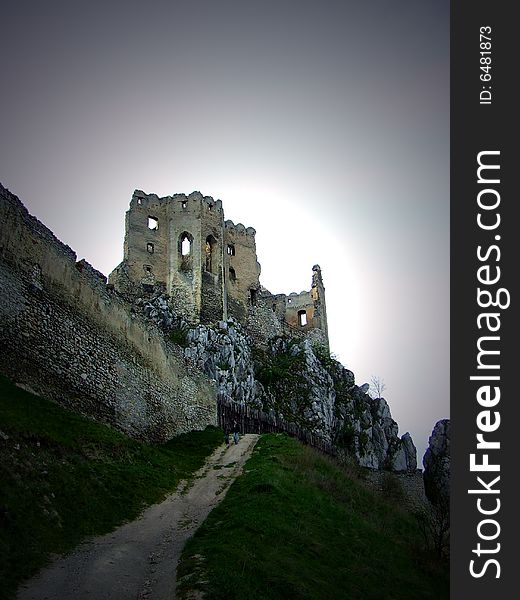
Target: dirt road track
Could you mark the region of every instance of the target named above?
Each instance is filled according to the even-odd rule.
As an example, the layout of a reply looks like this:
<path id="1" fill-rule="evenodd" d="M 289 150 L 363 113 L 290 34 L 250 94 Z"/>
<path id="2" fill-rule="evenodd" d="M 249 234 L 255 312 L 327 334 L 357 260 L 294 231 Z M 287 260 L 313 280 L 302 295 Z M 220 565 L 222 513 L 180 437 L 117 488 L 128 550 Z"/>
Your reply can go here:
<path id="1" fill-rule="evenodd" d="M 147 509 L 137 520 L 122 526 L 110 534 L 89 540 L 68 556 L 57 560 L 20 588 L 17 600 L 172 600 L 175 596 L 176 569 L 183 547 L 212 509 L 221 501 L 232 482 L 239 474 L 258 439 L 257 435 L 248 434 L 241 437 L 238 445 L 220 446 L 196 475 L 192 485 L 186 489 L 181 488 L 162 502 Z"/>

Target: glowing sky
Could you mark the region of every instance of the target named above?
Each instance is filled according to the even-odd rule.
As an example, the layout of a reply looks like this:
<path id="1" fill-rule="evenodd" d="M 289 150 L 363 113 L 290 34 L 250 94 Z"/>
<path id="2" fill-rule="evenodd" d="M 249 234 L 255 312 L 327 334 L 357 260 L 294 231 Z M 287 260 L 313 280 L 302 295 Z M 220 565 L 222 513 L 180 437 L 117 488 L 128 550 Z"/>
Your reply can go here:
<path id="1" fill-rule="evenodd" d="M 256 228 L 262 284 L 275 294 L 310 289 L 313 264 L 320 263 L 325 284 L 331 349 L 362 384 L 376 374 L 386 382 L 385 396 L 402 433 L 410 431 L 418 448 L 419 464 L 435 421 L 449 416 L 449 4 L 448 0 L 265 1 L 41 1 L 4 2 L 0 63 L 2 74 L 0 180 L 64 242 L 106 275 L 122 260 L 125 213 L 134 188 L 163 195 L 198 190 L 223 201 L 226 218 Z"/>

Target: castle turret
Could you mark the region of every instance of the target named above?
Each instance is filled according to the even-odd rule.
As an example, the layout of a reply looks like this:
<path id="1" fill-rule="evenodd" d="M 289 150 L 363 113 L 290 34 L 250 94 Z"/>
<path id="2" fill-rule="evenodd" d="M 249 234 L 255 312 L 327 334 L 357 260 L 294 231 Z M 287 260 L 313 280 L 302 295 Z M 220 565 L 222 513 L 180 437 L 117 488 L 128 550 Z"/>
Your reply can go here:
<path id="1" fill-rule="evenodd" d="M 236 225 L 230 220 L 225 222 L 225 261 L 227 268 L 226 295 L 229 314 L 242 322 L 246 320 L 249 307 L 256 303 L 260 287 L 259 279 L 260 271 L 260 265 L 257 260 L 255 237 L 256 231 L 251 227 L 246 228 L 240 223 Z"/>

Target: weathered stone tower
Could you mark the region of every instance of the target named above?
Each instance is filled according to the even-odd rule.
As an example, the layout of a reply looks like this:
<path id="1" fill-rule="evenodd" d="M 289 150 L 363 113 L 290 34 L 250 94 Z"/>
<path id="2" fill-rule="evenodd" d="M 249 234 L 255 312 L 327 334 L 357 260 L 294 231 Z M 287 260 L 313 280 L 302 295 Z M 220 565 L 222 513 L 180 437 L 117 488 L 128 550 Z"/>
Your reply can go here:
<path id="1" fill-rule="evenodd" d="M 246 326 L 263 311 L 262 323 L 266 323 L 265 310 L 269 310 L 269 333 L 308 334 L 328 345 L 324 287 L 319 266 L 314 265 L 312 287 L 309 292 L 273 295 L 261 287 L 259 282 L 260 266 L 257 259 L 254 229 L 225 219 L 221 201 L 203 195 L 199 192 L 162 197 L 135 190 L 127 212 L 123 262 L 109 275 L 109 283 L 120 293 L 132 299 L 161 290 L 169 294 L 177 312 L 192 322 L 212 323 L 232 316 Z"/>
<path id="2" fill-rule="evenodd" d="M 272 295 L 264 291 L 260 299 L 262 304 L 271 308 L 273 313 L 284 326 L 284 332 L 293 335 L 302 335 L 322 344 L 328 347 L 328 331 L 325 298 L 325 290 L 319 265 L 314 265 L 311 290 L 298 293 Z"/>
<path id="3" fill-rule="evenodd" d="M 135 297 L 161 289 L 169 294 L 178 311 L 191 321 L 208 323 L 227 318 L 228 312 L 243 322 L 246 318 L 248 305 L 258 292 L 260 267 L 256 259 L 255 230 L 225 220 L 221 201 L 194 192 L 188 196 L 180 194 L 160 198 L 156 195 L 135 190 L 126 217 L 126 227 L 123 262 L 110 274 L 109 281 L 119 292 L 131 297 Z"/>

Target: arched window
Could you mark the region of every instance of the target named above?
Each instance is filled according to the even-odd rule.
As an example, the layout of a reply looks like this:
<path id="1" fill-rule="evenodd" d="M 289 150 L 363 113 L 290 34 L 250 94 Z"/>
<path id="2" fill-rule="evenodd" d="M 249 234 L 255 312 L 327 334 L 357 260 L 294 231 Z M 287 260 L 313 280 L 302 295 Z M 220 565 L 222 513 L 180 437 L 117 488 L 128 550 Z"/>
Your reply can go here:
<path id="1" fill-rule="evenodd" d="M 152 216 L 148 216 L 148 227 L 149 229 L 154 231 L 158 229 L 158 220 L 157 218 Z"/>
<path id="2" fill-rule="evenodd" d="M 235 246 L 232 244 L 228 244 L 227 247 L 227 254 L 230 256 L 235 256 Z"/>
<path id="3" fill-rule="evenodd" d="M 186 232 L 185 231 L 182 235 L 181 233 L 180 242 L 180 248 L 181 256 L 186 256 L 190 255 L 191 251 L 192 240 L 192 236 Z"/>
<path id="4" fill-rule="evenodd" d="M 179 270 L 185 272 L 191 272 L 193 268 L 192 254 L 193 244 L 193 236 L 188 232 L 184 231 L 184 232 L 180 234 L 178 241 L 179 265 Z"/>
<path id="5" fill-rule="evenodd" d="M 308 323 L 307 318 L 307 314 L 305 310 L 302 310 L 298 311 L 298 317 L 300 326 L 303 327 L 307 325 Z"/>
<path id="6" fill-rule="evenodd" d="M 230 281 L 235 282 L 236 280 L 236 273 L 234 268 L 230 267 L 229 270 L 229 277 Z"/>

